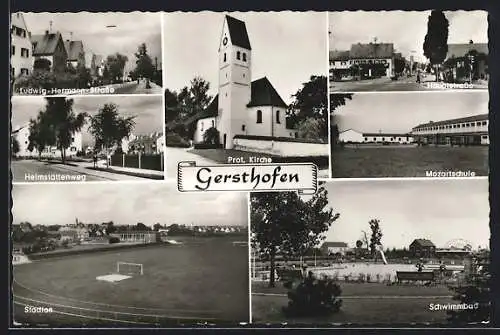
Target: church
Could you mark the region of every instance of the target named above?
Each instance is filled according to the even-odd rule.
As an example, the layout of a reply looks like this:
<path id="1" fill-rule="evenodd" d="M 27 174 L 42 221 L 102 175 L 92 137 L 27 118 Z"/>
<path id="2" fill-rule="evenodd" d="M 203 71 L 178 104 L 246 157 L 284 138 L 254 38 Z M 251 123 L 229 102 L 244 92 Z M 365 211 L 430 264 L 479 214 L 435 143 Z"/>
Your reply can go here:
<path id="1" fill-rule="evenodd" d="M 252 81 L 251 71 L 252 59 L 252 50 L 245 22 L 226 15 L 224 21 L 219 43 L 218 56 L 218 70 L 219 74 L 218 93 L 206 109 L 196 116 L 196 127 L 193 139 L 195 143 L 203 141 L 203 135 L 207 129 L 214 127 L 218 130 L 221 144 L 223 148 L 231 150 L 234 146 L 234 137 L 245 136 L 271 139 L 276 138 L 297 138 L 297 130 L 287 128 L 286 116 L 287 106 L 269 80 L 265 77 Z"/>

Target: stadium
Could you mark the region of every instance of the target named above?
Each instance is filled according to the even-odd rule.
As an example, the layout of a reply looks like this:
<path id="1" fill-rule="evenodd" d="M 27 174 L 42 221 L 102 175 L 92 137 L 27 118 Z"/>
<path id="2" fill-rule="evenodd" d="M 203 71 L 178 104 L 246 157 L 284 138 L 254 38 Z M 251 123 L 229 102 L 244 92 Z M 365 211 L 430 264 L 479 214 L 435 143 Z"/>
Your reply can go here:
<path id="1" fill-rule="evenodd" d="M 249 321 L 249 307 L 248 248 L 240 236 L 221 236 L 217 237 L 176 237 L 176 244 L 160 243 L 121 247 L 111 247 L 105 250 L 63 253 L 48 253 L 30 256 L 13 255 L 13 321 L 16 326 L 63 327 L 156 327 L 207 325 L 232 325 Z"/>

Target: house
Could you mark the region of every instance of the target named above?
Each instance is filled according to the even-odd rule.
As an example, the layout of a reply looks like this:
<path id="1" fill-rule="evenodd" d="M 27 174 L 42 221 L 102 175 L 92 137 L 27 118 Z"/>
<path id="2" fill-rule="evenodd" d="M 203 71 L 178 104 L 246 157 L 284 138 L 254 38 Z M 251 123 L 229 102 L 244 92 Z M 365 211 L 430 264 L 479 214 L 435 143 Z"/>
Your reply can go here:
<path id="1" fill-rule="evenodd" d="M 17 141 L 19 150 L 15 155 L 18 157 L 28 157 L 39 156 L 38 148 L 30 148 L 30 128 L 29 124 L 24 124 L 24 125 L 12 128 L 14 129 L 11 134 L 12 140 Z M 82 132 L 75 132 L 72 137 L 72 141 L 66 151 L 66 156 L 69 157 L 76 156 L 78 152 L 82 151 Z M 41 156 L 46 157 L 59 157 L 61 154 L 60 150 L 54 146 L 47 146 L 40 154 Z"/>
<path id="2" fill-rule="evenodd" d="M 104 58 L 100 55 L 93 54 L 91 60 L 90 70 L 91 72 L 91 76 L 95 78 L 103 76 L 105 63 Z"/>
<path id="3" fill-rule="evenodd" d="M 189 122 L 196 122 L 196 128 L 193 138 L 194 143 L 203 141 L 203 136 L 207 129 L 216 128 L 219 134 L 219 141 L 225 149 L 233 149 L 235 136 L 256 136 L 270 138 L 282 137 L 289 138 L 295 138 L 296 130 L 287 128 L 286 115 L 287 105 L 280 96 L 267 77 L 252 81 L 252 50 L 245 22 L 226 15 L 224 19 L 218 50 L 219 58 L 218 70 L 219 74 L 218 93 L 212 101 L 206 110 L 200 112 Z"/>
<path id="4" fill-rule="evenodd" d="M 51 33 L 45 30 L 45 34 L 39 35 L 32 35 L 32 42 L 34 62 L 34 67 L 38 59 L 47 59 L 50 63 L 50 70 L 54 72 L 61 72 L 66 71 L 68 55 L 63 40 L 62 36 L 59 32 Z"/>
<path id="5" fill-rule="evenodd" d="M 435 245 L 429 240 L 427 239 L 416 239 L 409 245 L 409 250 L 413 257 L 426 258 L 432 257 L 435 253 L 436 249 Z"/>
<path id="6" fill-rule="evenodd" d="M 122 139 L 121 148 L 124 153 L 135 153 L 152 154 L 159 153 L 163 152 L 164 144 L 164 135 L 156 132 L 155 133 L 136 135 L 132 134 L 127 138 Z"/>
<path id="7" fill-rule="evenodd" d="M 22 13 L 19 12 L 11 14 L 11 56 L 10 60 L 11 66 L 11 77 L 15 78 L 21 75 L 29 75 L 31 72 L 33 64 L 33 60 L 31 36 Z"/>
<path id="8" fill-rule="evenodd" d="M 68 55 L 67 61 L 68 65 L 69 65 L 76 69 L 77 67 L 81 66 L 85 66 L 85 55 L 83 43 L 82 41 L 77 41 L 65 40 L 64 45 Z"/>
<path id="9" fill-rule="evenodd" d="M 345 254 L 349 249 L 347 243 L 343 242 L 334 242 L 326 241 L 321 245 L 320 249 L 322 253 L 322 254 L 329 255 L 333 255 L 338 254 L 345 255 Z"/>
<path id="10" fill-rule="evenodd" d="M 413 138 L 411 134 L 405 133 L 362 133 L 358 131 L 351 129 L 347 129 L 347 130 L 339 132 L 339 141 L 345 143 L 371 143 L 394 144 L 408 144 L 413 142 Z"/>

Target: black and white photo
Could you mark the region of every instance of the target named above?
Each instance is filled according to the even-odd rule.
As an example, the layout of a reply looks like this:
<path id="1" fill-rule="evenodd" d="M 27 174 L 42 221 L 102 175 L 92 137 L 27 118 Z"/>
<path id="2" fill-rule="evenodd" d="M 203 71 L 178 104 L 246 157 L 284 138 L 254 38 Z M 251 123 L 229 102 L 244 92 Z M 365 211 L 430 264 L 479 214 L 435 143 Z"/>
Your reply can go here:
<path id="1" fill-rule="evenodd" d="M 165 114 L 167 133 L 167 175 L 174 178 L 177 173 L 177 164 L 182 161 L 192 161 L 204 165 L 222 164 L 314 162 L 320 168 L 319 177 L 329 177 L 329 161 L 326 56 L 327 52 L 326 13 L 273 12 L 223 13 L 208 12 L 196 13 L 177 13 L 164 13 L 164 66 L 166 70 L 165 87 Z"/>
<path id="2" fill-rule="evenodd" d="M 366 93 L 340 94 L 330 94 L 332 121 L 332 178 L 411 177 L 469 177 L 488 176 L 489 123 L 488 92 L 476 91 L 449 92 Z"/>
<path id="3" fill-rule="evenodd" d="M 175 183 L 159 183 L 25 184 L 13 186 L 12 232 L 13 262 L 13 320 L 20 327 L 121 327 L 126 328 L 149 327 L 233 326 L 249 322 L 248 206 L 247 193 L 196 194 L 178 193 Z M 195 211 L 185 210 L 196 207 Z"/>
<path id="4" fill-rule="evenodd" d="M 11 14 L 11 58 L 10 75 L 13 92 L 17 95 L 66 95 L 70 94 L 83 95 L 121 94 L 162 94 L 161 14 L 144 12 L 121 13 L 117 12 L 93 13 L 89 12 L 67 13 L 25 13 L 17 12 Z"/>
<path id="5" fill-rule="evenodd" d="M 73 182 L 131 180 L 130 181 L 164 180 L 165 138 L 163 130 L 163 105 L 161 96 L 105 96 L 79 97 L 75 96 L 63 97 L 12 97 L 11 168 L 14 182 Z"/>
<path id="6" fill-rule="evenodd" d="M 411 91 L 488 89 L 489 70 L 488 65 L 488 13 L 484 11 L 451 11 L 430 10 L 426 11 L 385 11 L 375 12 L 369 11 L 335 12 L 329 13 L 329 92 L 396 91 Z"/>
<path id="7" fill-rule="evenodd" d="M 298 324 L 319 326 L 346 325 L 361 327 L 372 326 L 459 326 L 489 322 L 491 308 L 489 298 L 490 269 L 488 183 L 487 179 L 442 180 L 408 180 L 403 183 L 396 180 L 354 181 L 335 181 L 323 183 L 315 196 L 305 196 L 294 193 L 251 193 L 252 277 L 252 319 L 254 324 L 285 324 L 292 326 Z"/>

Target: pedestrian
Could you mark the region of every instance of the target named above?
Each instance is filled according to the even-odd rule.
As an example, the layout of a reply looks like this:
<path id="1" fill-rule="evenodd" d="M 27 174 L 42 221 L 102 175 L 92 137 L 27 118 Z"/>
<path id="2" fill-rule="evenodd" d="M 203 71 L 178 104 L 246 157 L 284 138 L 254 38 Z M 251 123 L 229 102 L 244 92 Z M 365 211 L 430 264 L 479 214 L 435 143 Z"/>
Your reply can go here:
<path id="1" fill-rule="evenodd" d="M 417 77 L 416 82 L 419 83 L 421 82 L 420 77 L 420 72 L 417 72 Z"/>
<path id="2" fill-rule="evenodd" d="M 97 159 L 98 161 L 97 153 L 94 152 L 93 154 L 93 158 L 94 168 L 97 168 Z"/>

